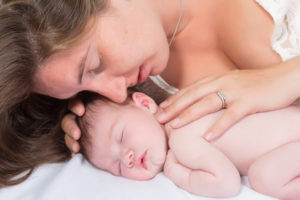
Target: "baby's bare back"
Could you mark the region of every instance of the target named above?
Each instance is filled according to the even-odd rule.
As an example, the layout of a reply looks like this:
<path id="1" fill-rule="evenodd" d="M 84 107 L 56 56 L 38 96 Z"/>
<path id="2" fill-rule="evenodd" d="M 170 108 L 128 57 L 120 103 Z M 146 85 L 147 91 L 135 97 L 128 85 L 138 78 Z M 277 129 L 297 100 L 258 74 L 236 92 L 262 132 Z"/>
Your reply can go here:
<path id="1" fill-rule="evenodd" d="M 292 106 L 287 108 L 275 111 L 254 114 L 245 118 L 229 130 L 222 137 L 211 143 L 226 155 L 236 166 L 242 175 L 247 175 L 247 172 L 251 164 L 257 159 L 264 154 L 275 149 L 284 144 L 296 141 L 300 141 L 300 107 Z M 221 112 L 208 115 L 183 128 L 184 129 L 184 134 L 196 134 L 202 135 L 206 130 L 220 115 L 222 111 Z"/>

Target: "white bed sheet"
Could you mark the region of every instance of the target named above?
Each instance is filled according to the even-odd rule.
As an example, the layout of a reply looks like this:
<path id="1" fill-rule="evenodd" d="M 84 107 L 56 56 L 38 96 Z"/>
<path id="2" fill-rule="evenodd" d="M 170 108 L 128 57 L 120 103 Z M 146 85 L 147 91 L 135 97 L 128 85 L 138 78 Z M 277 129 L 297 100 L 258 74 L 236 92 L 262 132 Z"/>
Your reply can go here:
<path id="1" fill-rule="evenodd" d="M 28 180 L 21 184 L 12 187 L 0 188 L 0 200 L 83 200 L 159 200 L 212 200 L 215 198 L 209 198 L 193 195 L 179 188 L 175 185 L 161 173 L 157 175 L 154 179 L 147 181 L 136 181 L 114 176 L 106 172 L 97 169 L 93 167 L 79 154 L 66 163 L 50 164 L 44 165 L 38 168 L 31 176 Z M 273 200 L 275 199 L 258 193 L 252 190 L 247 184 L 247 180 L 244 176 L 243 181 L 243 185 L 240 194 L 237 196 L 226 200 Z"/>

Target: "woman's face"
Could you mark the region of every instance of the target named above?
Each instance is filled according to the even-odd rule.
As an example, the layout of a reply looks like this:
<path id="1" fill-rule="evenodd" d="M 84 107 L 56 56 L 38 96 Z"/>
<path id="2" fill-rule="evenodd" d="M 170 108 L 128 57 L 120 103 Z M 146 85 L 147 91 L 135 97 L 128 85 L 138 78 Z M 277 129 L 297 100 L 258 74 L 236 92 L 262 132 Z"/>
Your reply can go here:
<path id="1" fill-rule="evenodd" d="M 36 74 L 35 79 L 34 91 L 43 94 L 62 99 L 68 98 L 81 91 L 87 90 L 95 92 L 105 96 L 116 102 L 123 102 L 127 95 L 126 91 L 127 87 L 134 86 L 139 82 L 143 82 L 149 75 L 156 75 L 162 72 L 165 68 L 167 64 L 169 53 L 167 38 L 158 15 L 154 10 L 147 0 L 133 0 L 129 1 L 119 0 L 111 0 L 108 9 L 105 13 L 99 15 L 92 25 L 90 31 L 71 47 L 54 54 L 47 59 L 39 69 Z"/>

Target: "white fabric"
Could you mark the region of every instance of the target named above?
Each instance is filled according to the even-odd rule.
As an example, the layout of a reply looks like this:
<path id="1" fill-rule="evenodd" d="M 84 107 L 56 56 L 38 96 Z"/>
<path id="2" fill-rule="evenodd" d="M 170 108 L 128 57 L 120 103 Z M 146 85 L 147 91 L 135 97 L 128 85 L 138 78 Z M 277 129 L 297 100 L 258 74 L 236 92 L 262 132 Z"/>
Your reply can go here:
<path id="1" fill-rule="evenodd" d="M 36 170 L 27 181 L 16 186 L 4 188 L 0 188 L 0 200 L 74 200 L 80 200 L 84 199 L 91 200 L 148 200 L 164 200 L 168 199 L 177 200 L 212 200 L 215 198 L 207 198 L 193 195 L 179 188 L 161 173 L 151 180 L 147 181 L 136 181 L 114 176 L 106 172 L 97 169 L 93 167 L 79 154 L 66 163 L 51 164 L 43 165 Z M 300 54 L 300 0 L 256 0 L 273 18 L 275 26 L 273 35 L 271 39 L 272 47 L 281 57 L 283 61 L 287 60 Z M 225 199 L 228 200 L 270 200 L 275 199 L 258 193 L 250 188 L 246 177 L 243 177 L 243 184 L 240 194 L 235 197 Z M 173 94 L 179 90 L 171 86 L 167 83 L 159 76 L 150 77 L 157 85 L 171 94 Z"/>
<path id="2" fill-rule="evenodd" d="M 260 4 L 272 17 L 274 22 L 274 31 L 271 40 L 272 47 L 274 51 L 275 51 L 280 55 L 282 60 L 285 61 L 294 57 L 300 55 L 300 0 L 256 0 L 256 2 Z"/>
<path id="3" fill-rule="evenodd" d="M 86 160 L 82 158 L 81 154 L 78 154 L 67 163 L 49 164 L 39 167 L 28 180 L 23 183 L 16 186 L 0 189 L 0 199 L 3 200 L 83 200 L 214 200 L 214 198 L 207 198 L 193 195 L 179 188 L 161 173 L 157 175 L 154 179 L 147 181 L 136 181 L 114 176 L 106 172 L 97 169 L 91 166 Z M 254 191 L 243 184 L 239 195 L 225 200 L 274 200 L 274 198 L 265 196 Z"/>
<path id="4" fill-rule="evenodd" d="M 261 6 L 272 16 L 274 23 L 274 29 L 273 34 L 271 38 L 271 44 L 274 51 L 278 53 L 283 61 L 287 60 L 300 55 L 300 0 L 255 0 Z M 172 95 L 178 91 L 178 89 L 168 84 L 161 76 L 157 75 L 158 76 L 151 76 L 150 79 L 158 86 L 166 91 Z"/>
<path id="5" fill-rule="evenodd" d="M 178 89 L 168 84 L 160 75 L 155 75 L 157 76 L 150 76 L 149 78 L 158 86 L 167 92 L 171 95 L 177 93 L 175 92 L 179 91 Z"/>

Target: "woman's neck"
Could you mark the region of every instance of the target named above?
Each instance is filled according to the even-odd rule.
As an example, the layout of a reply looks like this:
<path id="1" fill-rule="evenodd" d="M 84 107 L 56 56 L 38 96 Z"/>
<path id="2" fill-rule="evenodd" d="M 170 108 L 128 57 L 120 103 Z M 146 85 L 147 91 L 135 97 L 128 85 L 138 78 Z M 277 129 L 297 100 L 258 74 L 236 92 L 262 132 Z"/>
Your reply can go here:
<path id="1" fill-rule="evenodd" d="M 177 36 L 184 28 L 188 23 L 190 15 L 189 17 L 186 12 L 187 7 L 187 2 L 191 0 L 183 0 L 183 4 L 182 3 L 182 0 L 163 0 L 165 1 L 159 0 L 150 0 L 153 7 L 155 11 L 157 11 L 158 15 L 166 34 L 166 38 L 167 37 L 169 41 L 173 35 L 175 28 L 176 30 L 176 26 L 178 23 L 179 17 L 181 13 L 181 9 L 184 4 L 184 9 L 182 15 L 182 19 L 180 20 L 179 27 L 176 33 Z"/>
<path id="2" fill-rule="evenodd" d="M 182 14 L 182 18 L 180 22 L 178 30 L 176 35 L 178 35 L 185 30 L 189 23 L 196 20 L 197 22 L 201 21 L 203 22 L 199 24 L 205 24 L 213 18 L 214 14 L 218 7 L 218 6 L 222 0 L 183 0 L 183 5 L 181 0 L 149 0 L 149 2 L 157 12 L 161 21 L 167 37 L 169 39 L 171 38 L 178 22 L 182 5 L 184 9 Z M 203 27 L 204 30 L 207 27 Z"/>
<path id="3" fill-rule="evenodd" d="M 180 25 L 179 30 L 171 47 L 169 63 L 166 68 L 160 75 L 170 84 L 175 87 L 180 88 L 184 87 L 210 74 L 215 73 L 215 69 L 210 65 L 218 65 L 221 61 L 223 64 L 222 56 L 218 52 L 217 26 L 218 12 L 224 0 L 184 0 L 184 11 L 182 21 Z M 181 0 L 175 0 L 176 2 L 178 1 L 177 10 L 176 14 L 175 9 L 166 11 L 170 14 L 165 16 L 174 16 L 172 22 L 165 19 L 171 19 L 171 17 L 162 18 L 162 22 L 166 24 L 170 23 L 174 28 L 176 25 L 176 20 L 179 14 Z M 164 0 L 160 5 L 165 8 L 170 0 Z M 174 1 L 172 0 L 173 4 L 174 7 Z M 172 35 L 172 32 L 168 33 Z"/>

